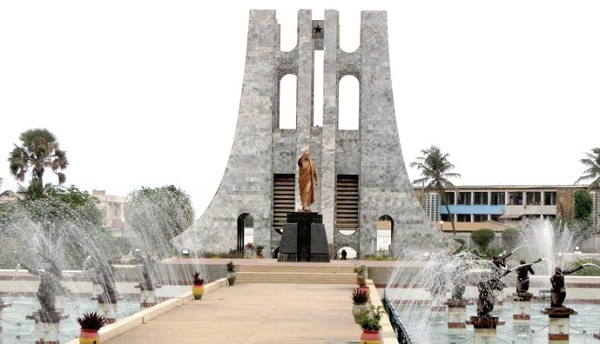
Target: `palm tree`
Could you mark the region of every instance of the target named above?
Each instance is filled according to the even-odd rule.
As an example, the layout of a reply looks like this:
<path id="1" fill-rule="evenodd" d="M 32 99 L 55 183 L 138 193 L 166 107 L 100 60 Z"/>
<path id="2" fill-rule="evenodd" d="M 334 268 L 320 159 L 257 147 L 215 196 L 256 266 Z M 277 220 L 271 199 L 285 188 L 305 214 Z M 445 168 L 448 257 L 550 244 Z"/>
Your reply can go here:
<path id="1" fill-rule="evenodd" d="M 585 153 L 588 158 L 580 159 L 580 162 L 588 168 L 585 170 L 583 175 L 575 181 L 575 184 L 589 180 L 593 180 L 589 185 L 588 189 L 596 189 L 600 188 L 600 148 L 597 147 L 592 149 L 592 153 Z"/>
<path id="2" fill-rule="evenodd" d="M 45 129 L 31 129 L 22 133 L 19 138 L 22 142 L 21 146 L 14 145 L 15 147 L 10 154 L 9 161 L 11 174 L 19 181 L 23 182 L 28 171 L 31 173 L 31 181 L 29 189 L 32 195 L 42 195 L 44 190 L 43 176 L 46 169 L 49 168 L 58 176 L 59 184 L 63 184 L 66 180 L 65 173 L 59 172 L 68 166 L 68 162 L 65 151 L 61 150 L 54 134 Z"/>
<path id="3" fill-rule="evenodd" d="M 592 153 L 586 153 L 587 158 L 581 159 L 580 158 L 580 162 L 587 167 L 582 176 L 575 181 L 575 185 L 576 184 L 590 180 L 592 181 L 588 186 L 588 190 L 595 189 L 600 189 L 600 147 L 592 148 Z M 598 218 L 592 219 L 592 223 L 598 230 Z"/>
<path id="4" fill-rule="evenodd" d="M 449 154 L 442 152 L 436 145 L 420 151 L 424 156 L 415 158 L 417 161 L 411 163 L 410 166 L 416 168 L 421 171 L 422 178 L 413 181 L 413 185 L 426 185 L 423 191 L 424 194 L 431 190 L 437 191 L 440 195 L 442 203 L 446 208 L 451 222 L 454 236 L 456 234 L 455 225 L 452 214 L 447 203 L 446 188 L 456 188 L 447 178 L 460 178 L 460 174 L 450 172 L 455 166 L 448 161 Z"/>

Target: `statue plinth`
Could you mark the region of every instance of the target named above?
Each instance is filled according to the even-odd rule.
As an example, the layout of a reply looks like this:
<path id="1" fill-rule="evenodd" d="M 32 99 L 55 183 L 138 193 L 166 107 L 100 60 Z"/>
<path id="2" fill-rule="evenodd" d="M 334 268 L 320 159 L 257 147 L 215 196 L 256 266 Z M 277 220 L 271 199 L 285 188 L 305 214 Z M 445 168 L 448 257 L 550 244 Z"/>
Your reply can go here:
<path id="1" fill-rule="evenodd" d="M 549 307 L 541 311 L 542 314 L 546 314 L 551 318 L 567 318 L 571 315 L 576 315 L 577 313 L 576 311 L 570 308 L 564 307 Z"/>
<path id="2" fill-rule="evenodd" d="M 458 307 L 462 308 L 466 307 L 467 302 L 466 301 L 465 299 L 448 299 L 444 304 L 448 306 L 450 308 L 454 308 Z"/>
<path id="3" fill-rule="evenodd" d="M 473 325 L 475 329 L 495 329 L 499 325 L 503 325 L 506 323 L 503 321 L 499 321 L 499 317 L 491 316 L 471 316 L 469 321 L 466 324 Z"/>
<path id="4" fill-rule="evenodd" d="M 475 344 L 492 343 L 496 343 L 496 329 L 498 325 L 503 325 L 506 323 L 503 321 L 498 321 L 499 318 L 488 315 L 483 316 L 471 316 L 467 324 L 474 326 L 474 335 L 473 339 Z"/>
<path id="5" fill-rule="evenodd" d="M 520 292 L 513 294 L 513 326 L 526 326 L 530 325 L 531 317 L 531 299 L 533 298 L 533 294 L 528 292 Z"/>
<path id="6" fill-rule="evenodd" d="M 29 315 L 27 315 L 25 319 L 34 320 L 36 324 L 38 323 L 47 323 L 52 324 L 59 323 L 63 319 L 70 317 L 68 315 L 64 315 L 59 311 L 50 311 L 46 312 L 41 310 L 38 310 Z"/>
<path id="7" fill-rule="evenodd" d="M 108 303 L 112 304 L 116 304 L 117 302 L 117 295 L 113 293 L 102 293 L 96 296 L 96 298 L 98 303 L 103 304 Z"/>
<path id="8" fill-rule="evenodd" d="M 533 294 L 528 292 L 520 292 L 513 294 L 513 301 L 526 302 L 530 302 L 533 296 Z"/>
<path id="9" fill-rule="evenodd" d="M 466 332 L 466 305 L 467 303 L 465 299 L 448 299 L 444 304 L 448 306 L 447 313 L 447 321 L 448 333 L 452 335 L 464 335 Z"/>
<path id="10" fill-rule="evenodd" d="M 540 312 L 544 314 L 547 314 L 549 318 L 549 322 L 548 343 L 568 343 L 569 341 L 570 315 L 575 315 L 578 313 L 572 309 L 565 307 L 550 307 Z"/>
<path id="11" fill-rule="evenodd" d="M 325 230 L 322 219 L 322 215 L 315 212 L 295 212 L 287 214 L 287 222 L 284 226 L 278 256 L 278 262 L 330 262 L 329 247 Z"/>

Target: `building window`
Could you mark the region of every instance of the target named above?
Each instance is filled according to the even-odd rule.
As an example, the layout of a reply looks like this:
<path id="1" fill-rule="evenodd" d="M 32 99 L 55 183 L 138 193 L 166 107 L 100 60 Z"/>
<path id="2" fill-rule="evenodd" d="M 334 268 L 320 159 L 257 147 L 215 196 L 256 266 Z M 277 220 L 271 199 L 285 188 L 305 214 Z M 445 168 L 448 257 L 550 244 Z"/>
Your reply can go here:
<path id="1" fill-rule="evenodd" d="M 456 204 L 455 201 L 455 192 L 446 192 L 446 203 L 444 204 L 452 205 Z"/>
<path id="2" fill-rule="evenodd" d="M 473 222 L 484 222 L 488 220 L 488 215 L 486 214 L 474 214 L 473 217 Z"/>
<path id="3" fill-rule="evenodd" d="M 422 198 L 422 205 L 425 211 L 428 216 L 432 221 L 437 222 L 440 220 L 439 213 L 440 202 L 439 198 L 440 198 L 438 193 L 425 193 Z"/>
<path id="4" fill-rule="evenodd" d="M 521 192 L 509 192 L 509 205 L 523 205 L 523 193 Z"/>
<path id="5" fill-rule="evenodd" d="M 544 205 L 556 205 L 557 203 L 557 193 L 555 192 L 544 191 Z"/>
<path id="6" fill-rule="evenodd" d="M 471 192 L 459 192 L 459 198 L 457 204 L 462 205 L 471 205 Z"/>
<path id="7" fill-rule="evenodd" d="M 476 205 L 487 205 L 488 203 L 488 193 L 486 192 L 474 192 L 473 195 L 473 204 Z"/>
<path id="8" fill-rule="evenodd" d="M 457 222 L 471 222 L 471 215 L 469 214 L 458 214 L 457 217 Z"/>
<path id="9" fill-rule="evenodd" d="M 505 193 L 503 192 L 491 192 L 491 205 L 504 205 L 505 203 Z"/>
<path id="10" fill-rule="evenodd" d="M 494 215 L 490 215 L 490 219 L 491 221 L 500 222 L 500 216 L 502 215 L 495 214 Z"/>
<path id="11" fill-rule="evenodd" d="M 526 192 L 526 205 L 541 205 L 541 192 Z"/>

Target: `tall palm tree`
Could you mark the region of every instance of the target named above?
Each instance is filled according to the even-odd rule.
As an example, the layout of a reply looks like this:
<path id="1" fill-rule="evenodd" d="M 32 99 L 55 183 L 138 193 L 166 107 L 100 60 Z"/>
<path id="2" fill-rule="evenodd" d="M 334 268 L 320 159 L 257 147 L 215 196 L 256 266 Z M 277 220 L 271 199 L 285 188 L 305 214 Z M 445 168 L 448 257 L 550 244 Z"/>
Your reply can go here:
<path id="1" fill-rule="evenodd" d="M 595 190 L 600 190 L 600 147 L 592 148 L 592 153 L 586 153 L 587 158 L 581 159 L 580 158 L 580 162 L 587 167 L 582 176 L 575 181 L 575 185 L 576 184 L 590 180 L 592 181 L 588 186 L 588 190 L 597 189 Z M 592 219 L 592 223 L 598 230 L 598 218 Z"/>
<path id="2" fill-rule="evenodd" d="M 456 188 L 448 178 L 460 178 L 460 174 L 450 172 L 455 166 L 448 161 L 449 154 L 442 152 L 437 146 L 431 146 L 430 148 L 421 150 L 423 157 L 417 157 L 415 162 L 410 163 L 410 167 L 414 167 L 421 171 L 422 178 L 413 181 L 413 185 L 425 185 L 423 192 L 424 194 L 432 190 L 437 191 L 440 195 L 442 203 L 446 207 L 451 223 L 454 236 L 456 233 L 454 220 L 447 202 L 446 188 Z"/>
<path id="3" fill-rule="evenodd" d="M 26 173 L 30 172 L 31 176 L 31 182 L 29 188 L 33 195 L 42 195 L 44 190 L 43 176 L 46 169 L 49 168 L 58 176 L 59 184 L 63 184 L 66 180 L 66 176 L 61 171 L 68 166 L 68 161 L 66 156 L 66 152 L 59 148 L 59 144 L 54 134 L 45 129 L 37 129 L 26 130 L 19 137 L 22 142 L 21 146 L 14 145 L 15 147 L 10 154 L 9 161 L 11 174 L 19 181 L 24 182 Z"/>
<path id="4" fill-rule="evenodd" d="M 589 185 L 589 189 L 596 189 L 600 188 L 600 147 L 592 148 L 592 153 L 586 153 L 587 158 L 581 159 L 580 158 L 580 162 L 588 168 L 585 170 L 583 175 L 575 181 L 575 184 L 589 180 L 593 180 Z"/>

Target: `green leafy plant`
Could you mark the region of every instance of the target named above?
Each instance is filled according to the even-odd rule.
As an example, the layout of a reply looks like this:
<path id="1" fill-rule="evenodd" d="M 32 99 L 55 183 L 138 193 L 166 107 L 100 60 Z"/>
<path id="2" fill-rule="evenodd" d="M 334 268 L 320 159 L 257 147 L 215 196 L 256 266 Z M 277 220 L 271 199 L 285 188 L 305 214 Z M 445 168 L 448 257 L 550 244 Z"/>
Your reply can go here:
<path id="1" fill-rule="evenodd" d="M 233 262 L 231 261 L 229 261 L 226 265 L 227 272 L 235 272 L 235 266 Z"/>
<path id="2" fill-rule="evenodd" d="M 356 317 L 356 321 L 359 325 L 363 331 L 378 331 L 382 328 L 380 323 L 383 312 L 382 306 L 371 306 L 370 309 L 361 310 Z"/>
<path id="3" fill-rule="evenodd" d="M 489 244 L 494 238 L 494 232 L 490 229 L 480 229 L 476 230 L 471 233 L 471 238 L 482 250 L 486 250 Z"/>
<path id="4" fill-rule="evenodd" d="M 202 278 L 201 277 L 199 272 L 195 272 L 194 277 L 193 283 L 196 284 L 204 284 L 204 279 Z"/>
<path id="5" fill-rule="evenodd" d="M 256 251 L 257 254 L 261 254 L 263 249 L 264 249 L 264 247 L 260 245 L 258 245 L 255 247 Z"/>
<path id="6" fill-rule="evenodd" d="M 568 264 L 570 268 L 575 268 L 582 265 L 587 264 L 586 267 L 573 273 L 573 275 L 578 276 L 600 276 L 600 268 L 597 267 L 600 266 L 600 260 L 591 258 L 580 258 Z M 592 263 L 594 265 L 588 265 Z"/>
<path id="7" fill-rule="evenodd" d="M 369 301 L 369 297 L 368 292 L 360 288 L 357 288 L 352 290 L 352 300 L 354 304 L 364 304 L 368 302 Z"/>
<path id="8" fill-rule="evenodd" d="M 89 313 L 84 313 L 82 317 L 77 318 L 77 321 L 82 329 L 94 330 L 98 330 L 106 324 L 106 318 L 98 313 L 96 312 L 87 312 Z"/>
<path id="9" fill-rule="evenodd" d="M 359 275 L 364 275 L 366 268 L 366 266 L 364 265 L 360 265 L 355 267 L 354 268 L 354 272 L 358 274 Z"/>

